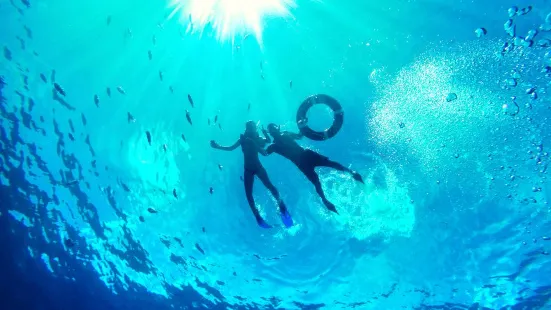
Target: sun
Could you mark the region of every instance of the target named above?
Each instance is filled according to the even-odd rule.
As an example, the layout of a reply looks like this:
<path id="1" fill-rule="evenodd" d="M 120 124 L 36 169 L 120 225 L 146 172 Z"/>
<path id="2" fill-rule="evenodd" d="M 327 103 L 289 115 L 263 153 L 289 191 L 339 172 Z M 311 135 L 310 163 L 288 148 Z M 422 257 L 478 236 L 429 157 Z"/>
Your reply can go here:
<path id="1" fill-rule="evenodd" d="M 187 31 L 191 33 L 204 33 L 207 28 L 212 30 L 219 41 L 231 40 L 233 43 L 237 37 L 245 38 L 252 34 L 258 42 L 262 42 L 262 24 L 264 19 L 269 16 L 277 16 L 284 17 L 291 16 L 290 9 L 296 5 L 295 0 L 170 0 L 170 6 L 173 10 L 169 18 L 178 14 L 181 22 L 187 25 Z"/>

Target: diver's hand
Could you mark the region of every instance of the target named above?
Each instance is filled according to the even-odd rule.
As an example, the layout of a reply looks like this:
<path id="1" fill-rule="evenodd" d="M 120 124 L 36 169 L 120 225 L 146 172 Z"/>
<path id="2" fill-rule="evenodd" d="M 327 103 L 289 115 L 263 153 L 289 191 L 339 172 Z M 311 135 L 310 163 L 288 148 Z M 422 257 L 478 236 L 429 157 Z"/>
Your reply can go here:
<path id="1" fill-rule="evenodd" d="M 213 140 L 210 141 L 210 146 L 214 148 L 218 147 L 218 144 Z"/>

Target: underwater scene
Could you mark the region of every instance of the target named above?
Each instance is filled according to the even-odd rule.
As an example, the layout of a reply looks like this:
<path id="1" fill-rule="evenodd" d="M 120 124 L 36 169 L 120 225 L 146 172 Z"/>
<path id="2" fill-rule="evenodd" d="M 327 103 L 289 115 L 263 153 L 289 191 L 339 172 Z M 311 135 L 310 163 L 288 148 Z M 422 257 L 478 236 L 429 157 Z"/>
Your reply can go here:
<path id="1" fill-rule="evenodd" d="M 546 0 L 518 1 L 476 0 L 193 0 L 119 1 L 0 0 L 0 116 L 0 309 L 237 309 L 551 309 L 551 193 L 548 166 L 551 161 L 551 36 L 551 2 Z"/>

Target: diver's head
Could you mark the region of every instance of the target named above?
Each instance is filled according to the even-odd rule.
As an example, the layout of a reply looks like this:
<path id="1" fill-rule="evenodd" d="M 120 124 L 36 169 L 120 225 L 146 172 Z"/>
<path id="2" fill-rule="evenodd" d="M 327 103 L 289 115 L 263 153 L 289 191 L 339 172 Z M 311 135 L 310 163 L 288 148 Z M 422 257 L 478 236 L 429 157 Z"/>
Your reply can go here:
<path id="1" fill-rule="evenodd" d="M 275 136 L 280 135 L 280 127 L 277 125 L 273 123 L 269 123 L 271 124 L 268 124 L 267 129 L 270 134 L 270 135 Z"/>
<path id="2" fill-rule="evenodd" d="M 245 133 L 252 134 L 256 132 L 257 130 L 257 126 L 255 122 L 251 120 L 250 120 L 246 122 L 246 129 Z"/>

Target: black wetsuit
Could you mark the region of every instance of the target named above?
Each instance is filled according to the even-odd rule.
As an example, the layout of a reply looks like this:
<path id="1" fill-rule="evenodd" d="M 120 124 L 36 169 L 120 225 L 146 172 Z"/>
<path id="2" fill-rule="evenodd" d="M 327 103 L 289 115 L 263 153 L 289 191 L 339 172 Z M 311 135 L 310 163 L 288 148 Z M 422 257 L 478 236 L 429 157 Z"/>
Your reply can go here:
<path id="1" fill-rule="evenodd" d="M 261 147 L 264 147 L 269 140 L 258 137 L 249 137 L 241 135 L 239 140 L 244 157 L 244 184 L 247 201 L 257 221 L 262 220 L 258 210 L 256 207 L 252 193 L 253 189 L 254 177 L 257 176 L 268 190 L 270 191 L 279 204 L 280 210 L 286 210 L 284 204 L 281 200 L 278 191 L 270 180 L 266 171 L 260 161 L 258 155 Z"/>
<path id="2" fill-rule="evenodd" d="M 276 153 L 292 161 L 302 172 L 315 187 L 318 194 L 322 199 L 327 208 L 332 211 L 336 212 L 335 206 L 327 200 L 323 191 L 319 177 L 315 170 L 316 167 L 329 167 L 341 171 L 345 171 L 354 174 L 354 172 L 339 163 L 330 160 L 329 158 L 311 150 L 301 147 L 296 141 L 297 135 L 285 132 L 283 132 L 279 135 L 273 136 L 273 143 L 266 150 L 268 154 Z"/>

